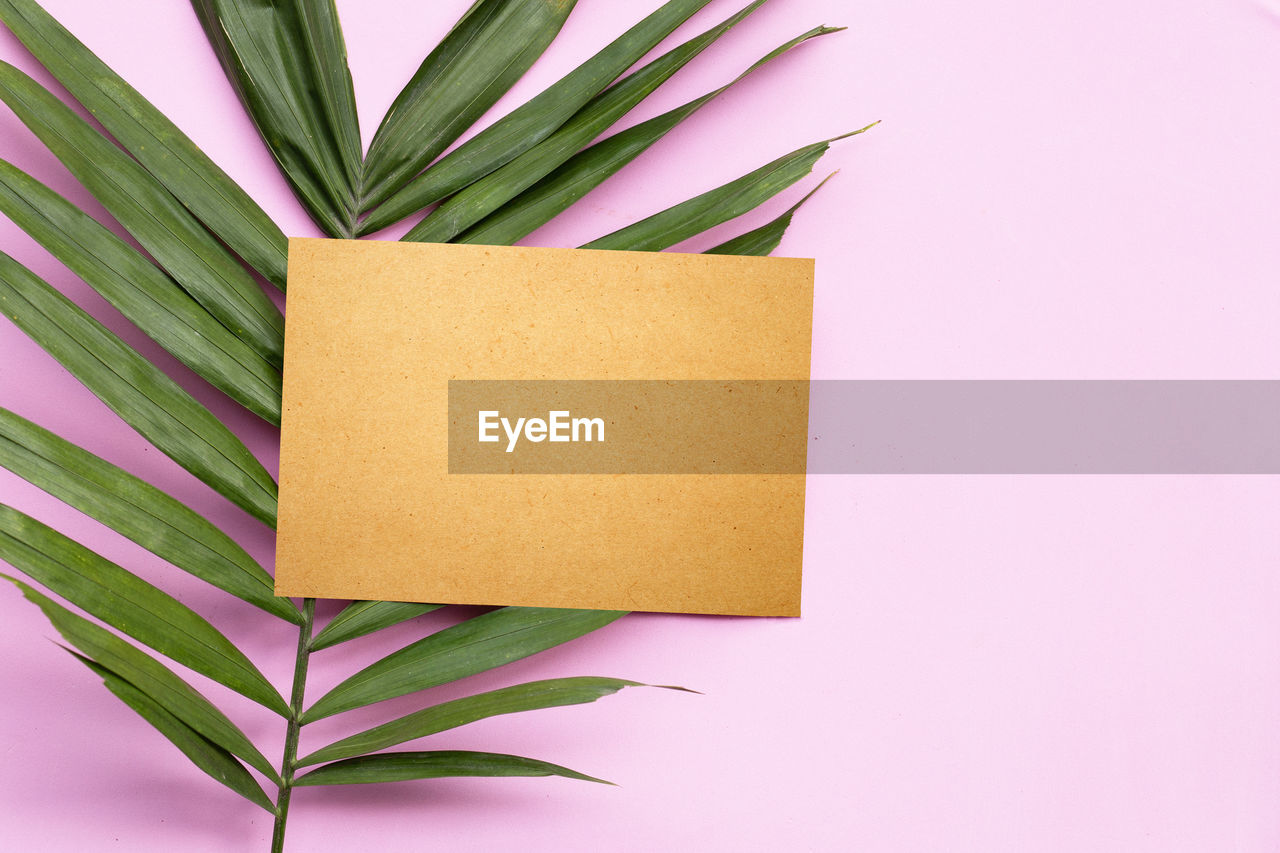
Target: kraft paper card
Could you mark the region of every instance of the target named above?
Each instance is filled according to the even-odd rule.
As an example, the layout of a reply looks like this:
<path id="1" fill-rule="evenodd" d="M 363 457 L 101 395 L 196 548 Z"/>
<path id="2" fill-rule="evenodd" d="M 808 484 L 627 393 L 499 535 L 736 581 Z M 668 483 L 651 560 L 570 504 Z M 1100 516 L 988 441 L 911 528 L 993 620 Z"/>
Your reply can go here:
<path id="1" fill-rule="evenodd" d="M 814 262 L 798 259 L 297 239 L 290 242 L 276 583 L 279 595 L 451 603 L 756 615 L 799 615 Z"/>

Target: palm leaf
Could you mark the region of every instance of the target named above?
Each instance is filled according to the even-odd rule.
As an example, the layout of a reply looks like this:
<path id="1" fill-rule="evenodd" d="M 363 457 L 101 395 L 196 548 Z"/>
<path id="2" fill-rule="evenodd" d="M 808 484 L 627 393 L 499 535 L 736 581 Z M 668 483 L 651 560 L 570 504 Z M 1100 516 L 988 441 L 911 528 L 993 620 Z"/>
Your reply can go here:
<path id="1" fill-rule="evenodd" d="M 602 89 L 653 48 L 691 15 L 707 4 L 710 0 L 670 0 L 587 61 L 523 105 L 488 127 L 428 168 L 371 212 L 359 230 L 360 234 L 372 233 L 454 193 L 508 162 L 550 135 Z M 753 9 L 765 1 L 758 0 L 749 8 Z"/>
<path id="2" fill-rule="evenodd" d="M 291 187 L 317 224 L 332 236 L 351 236 L 355 214 L 359 153 L 358 132 L 343 43 L 332 1 L 284 0 L 275 4 L 249 0 L 192 0 L 192 5 L 227 76 Z"/>
<path id="3" fill-rule="evenodd" d="M 749 256 L 767 256 L 777 249 L 795 214 L 835 173 L 831 174 L 780 216 L 765 224 L 707 250 L 705 254 L 715 254 Z"/>
<path id="4" fill-rule="evenodd" d="M 442 605 L 384 601 L 355 601 L 334 617 L 319 634 L 312 639 L 309 646 L 311 651 L 319 651 L 383 629 L 439 608 Z"/>
<path id="5" fill-rule="evenodd" d="M 274 850 L 281 849 L 291 787 L 460 776 L 545 776 L 602 781 L 539 759 L 480 752 L 368 753 L 496 715 L 589 702 L 636 683 L 618 679 L 567 678 L 520 684 L 430 706 L 331 744 L 296 761 L 302 724 L 484 672 L 584 635 L 618 619 L 621 612 L 500 608 L 436 632 L 368 665 L 303 710 L 309 655 L 413 618 L 437 605 L 355 601 L 313 637 L 314 599 L 298 607 L 271 594 L 269 575 L 231 538 L 171 496 L 6 410 L 0 409 L 0 464 L 136 542 L 177 567 L 301 628 L 289 704 L 235 646 L 201 616 L 148 582 L 16 510 L 0 506 L 0 557 L 106 623 L 286 717 L 285 752 L 279 773 L 223 713 L 154 657 L 11 577 L 108 687 L 212 777 L 275 814 Z M 756 0 L 716 26 L 618 79 L 708 0 L 670 0 L 550 87 L 432 165 L 528 68 L 557 35 L 576 0 L 477 0 L 415 73 L 377 130 L 367 162 L 362 162 L 352 83 L 334 0 L 191 0 L 211 46 L 294 192 L 327 234 L 350 237 L 362 212 L 364 233 L 453 195 L 417 232 L 421 238 L 515 240 L 518 230 L 567 207 L 728 86 L 583 150 L 674 73 L 765 2 Z M 25 74 L 0 62 L 0 96 L 157 263 L 30 176 L 0 161 L 0 209 L 151 337 L 209 382 L 271 423 L 278 423 L 282 317 L 239 260 L 283 288 L 286 239 L 266 214 L 174 125 L 32 0 L 0 0 L 0 19 L 117 141 L 118 146 Z M 237 437 L 163 373 L 21 264 L 0 252 L 0 309 L 137 431 L 194 475 L 266 524 L 275 523 L 276 483 Z M 662 249 L 762 203 L 809 171 L 829 139 L 588 245 L 593 248 Z M 709 251 L 763 255 L 775 248 L 804 198 L 773 221 Z M 244 766 L 259 770 L 281 793 L 275 807 Z M 753 70 L 796 43 L 831 30 L 820 27 L 770 53 Z M 299 779 L 294 768 L 324 763 Z"/>
<path id="6" fill-rule="evenodd" d="M 104 685 L 113 693 L 176 746 L 198 767 L 210 776 L 255 804 L 274 814 L 275 808 L 260 786 L 231 753 L 204 737 L 170 713 L 131 683 L 91 659 L 68 649 L 70 653 L 103 679 Z"/>
<path id="7" fill-rule="evenodd" d="M 297 765 L 302 766 L 356 757 L 498 715 L 592 702 L 630 686 L 646 686 L 632 681 L 594 677 L 579 677 L 536 681 L 458 699 L 423 709 L 331 744 L 299 760 Z"/>
<path id="8" fill-rule="evenodd" d="M 151 174 L 26 74 L 0 61 L 0 98 L 134 237 L 179 284 L 224 325 L 276 366 L 282 362 L 283 317 L 252 277 Z"/>
<path id="9" fill-rule="evenodd" d="M 586 244 L 580 248 L 640 251 L 660 251 L 749 211 L 804 177 L 834 141 L 865 132 L 872 124 L 856 131 L 806 146 L 781 157 L 744 176 Z"/>
<path id="10" fill-rule="evenodd" d="M 317 85 L 318 93 L 327 121 L 327 125 L 336 141 L 340 160 L 351 187 L 358 185 L 362 168 L 362 149 L 352 80 L 347 61 L 346 49 L 334 0 L 298 0 L 295 5 L 303 33 L 303 39 L 312 68 L 310 77 Z"/>
<path id="11" fill-rule="evenodd" d="M 300 625 L 302 616 L 290 600 L 274 597 L 271 576 L 227 535 L 183 504 L 153 486 L 6 409 L 0 408 L 0 465 L 97 520 L 183 570 L 267 612 Z"/>
<path id="12" fill-rule="evenodd" d="M 32 0 L 0 0 L 0 18 L 23 44 L 84 107 L 185 206 L 221 240 L 276 287 L 285 287 L 287 240 L 282 231 L 250 197 L 164 115 Z"/>
<path id="13" fill-rule="evenodd" d="M 362 206 L 365 211 L 383 202 L 448 147 L 457 137 L 496 102 L 533 64 L 560 30 L 578 0 L 479 0 L 468 10 L 438 47 L 431 52 L 392 104 L 371 142 L 365 163 Z"/>
<path id="14" fill-rule="evenodd" d="M 613 136 L 577 154 L 578 150 L 646 94 L 647 85 L 615 87 L 595 110 L 563 127 L 554 137 L 502 169 L 469 186 L 433 212 L 405 235 L 404 239 L 428 242 L 446 242 L 492 213 L 494 218 L 476 227 L 457 242 L 508 244 L 516 241 L 575 202 L 649 148 L 687 118 L 769 61 L 812 38 L 840 30 L 819 26 L 773 50 L 727 84 L 685 104 Z M 722 32 L 737 22 L 731 19 L 717 28 Z M 680 65 L 668 63 L 671 74 Z M 740 16 L 753 11 L 749 6 Z M 527 196 L 519 195 L 531 187 Z"/>
<path id="15" fill-rule="evenodd" d="M 612 783 L 574 771 L 565 767 L 534 759 L 504 754 L 458 751 L 435 751 L 380 754 L 326 764 L 294 781 L 297 786 L 353 784 L 404 781 L 448 777 L 470 777 L 555 776 L 607 784 Z"/>
<path id="16" fill-rule="evenodd" d="M 281 374 L 261 356 L 219 323 L 185 291 L 131 246 L 55 192 L 8 163 L 0 159 L 0 210 L 93 288 L 152 339 L 213 385 L 273 425 L 280 425 Z"/>
<path id="17" fill-rule="evenodd" d="M 185 605 L 140 578 L 36 520 L 5 505 L 0 505 L 0 556 L 27 575 L 94 616 L 174 660 L 287 717 L 291 711 L 265 677 L 223 634 Z"/>
<path id="18" fill-rule="evenodd" d="M 86 655 L 145 692 L 152 700 L 192 729 L 260 771 L 277 785 L 282 782 L 269 762 L 234 724 L 202 695 L 161 663 L 117 636 L 63 607 L 23 582 L 7 575 L 0 575 L 16 586 L 29 601 L 38 606 L 66 641 Z"/>
<path id="19" fill-rule="evenodd" d="M 231 431 L 166 375 L 56 290 L 4 253 L 0 251 L 0 306 L 8 317 L 141 435 L 201 480 L 268 525 L 274 525 L 278 491 L 274 480 Z"/>
<path id="20" fill-rule="evenodd" d="M 303 714 L 302 721 L 306 723 L 349 710 L 446 683 L 512 662 L 576 638 L 613 622 L 625 614 L 615 611 L 576 610 L 506 607 L 476 617 L 417 641 L 385 657 L 337 685 Z"/>

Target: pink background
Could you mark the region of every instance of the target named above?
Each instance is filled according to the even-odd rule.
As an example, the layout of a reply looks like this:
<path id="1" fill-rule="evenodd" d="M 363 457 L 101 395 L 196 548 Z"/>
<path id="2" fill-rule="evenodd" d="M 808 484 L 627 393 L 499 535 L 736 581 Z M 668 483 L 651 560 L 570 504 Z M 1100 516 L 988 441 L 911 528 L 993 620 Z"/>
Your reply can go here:
<path id="1" fill-rule="evenodd" d="M 597 704 L 489 720 L 436 737 L 434 747 L 526 753 L 618 781 L 620 789 L 556 779 L 438 781 L 298 792 L 289 832 L 293 849 L 601 850 L 1273 850 L 1280 847 L 1280 525 L 1280 489 L 1271 477 L 813 477 L 809 490 L 803 618 L 794 621 L 637 615 L 557 651 L 476 679 L 468 691 L 542 677 L 589 673 L 690 686 L 705 696 L 635 689 Z M 1280 4 L 1258 0 L 1080 3 L 777 0 L 680 74 L 633 122 L 717 86 L 777 43 L 818 23 L 851 26 L 789 55 L 719 100 L 529 243 L 574 246 L 810 142 L 882 119 L 875 131 L 837 145 L 818 168 L 842 171 L 798 217 L 781 253 L 818 258 L 814 375 L 823 378 L 1280 378 Z M 267 816 L 205 778 L 53 644 L 45 619 L 7 586 L 0 594 L 0 849 L 265 850 Z M 189 133 L 293 234 L 314 235 L 238 106 L 185 3 L 47 1 L 50 9 Z M 9 324 L 0 325 L 0 402 L 189 500 L 267 561 L 269 535 L 156 453 Z M 247 607 L 179 578 L 133 545 L 3 473 L 1 496 L 180 595 L 243 645 L 279 685 L 287 684 L 295 635 Z M 341 1 L 366 140 L 399 87 L 465 2 Z M 554 48 L 492 115 L 522 102 L 658 3 L 582 2 Z M 0 243 L 153 356 L 158 351 L 6 221 Z M 413 625 L 316 656 L 310 696 L 423 630 Z M 1 155 L 82 201 L 72 179 L 6 111 Z M 413 706 L 403 699 L 307 730 L 304 750 Z M 281 733 L 272 716 L 228 697 L 224 705 L 269 755 L 278 755 Z M 161 362 L 223 416 L 234 410 L 166 357 Z M 272 461 L 271 431 L 231 415 L 256 452 Z M 683 34 L 728 15 L 738 4 L 716 0 Z M 0 57 L 32 70 L 34 61 L 4 32 Z M 735 224 L 681 248 L 698 250 L 745 228 Z M 805 190 L 796 187 L 751 223 L 764 221 Z"/>

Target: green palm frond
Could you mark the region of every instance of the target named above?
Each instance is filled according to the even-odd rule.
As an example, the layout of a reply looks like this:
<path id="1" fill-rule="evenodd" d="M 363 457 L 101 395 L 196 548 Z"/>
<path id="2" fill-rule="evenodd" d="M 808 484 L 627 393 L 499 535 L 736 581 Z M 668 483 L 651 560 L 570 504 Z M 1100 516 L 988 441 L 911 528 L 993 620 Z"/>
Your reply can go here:
<path id="1" fill-rule="evenodd" d="M 331 236 L 351 236 L 359 177 L 359 152 L 354 97 L 346 64 L 345 49 L 332 2 L 293 0 L 277 3 L 247 2 L 243 0 L 192 0 L 193 7 L 229 79 L 287 180 L 316 223 Z"/>
<path id="2" fill-rule="evenodd" d="M 115 694 L 208 775 L 274 816 L 273 850 L 281 850 L 292 788 L 456 776 L 556 776 L 602 781 L 544 760 L 485 751 L 382 751 L 494 716 L 593 702 L 639 683 L 622 679 L 578 676 L 515 684 L 423 706 L 298 757 L 299 732 L 311 722 L 455 682 L 572 641 L 618 620 L 621 612 L 505 607 L 470 616 L 368 664 L 308 705 L 304 691 L 313 656 L 421 616 L 440 605 L 376 601 L 352 602 L 317 631 L 314 602 L 275 598 L 267 571 L 216 525 L 177 498 L 7 409 L 0 409 L 0 465 L 186 573 L 299 631 L 291 691 L 286 698 L 223 631 L 164 589 L 15 508 L 0 505 L 0 557 L 27 578 L 4 576 L 44 613 L 75 656 Z M 141 248 L 24 171 L 0 159 L 0 211 L 209 387 L 195 395 L 19 261 L 0 251 L 0 310 L 128 425 L 206 486 L 270 528 L 275 523 L 277 483 L 239 437 L 202 401 L 210 390 L 272 426 L 280 424 L 283 317 L 259 280 L 285 290 L 287 240 L 259 205 L 162 113 L 32 0 L 0 0 L 0 19 L 100 128 L 12 64 L 0 63 L 0 98 Z M 409 240 L 513 243 L 565 210 L 743 77 L 795 46 L 836 29 L 817 27 L 779 46 L 727 84 L 663 114 L 596 141 L 672 76 L 766 2 L 759 0 L 627 73 L 710 0 L 670 0 L 552 85 L 441 157 L 549 48 L 576 5 L 574 0 L 476 0 L 406 82 L 363 154 L 352 79 L 334 0 L 191 0 L 212 49 L 286 181 L 319 228 L 334 237 L 370 234 L 438 204 L 405 235 Z M 597 249 L 662 250 L 754 209 L 808 174 L 833 139 L 803 147 L 739 178 L 586 244 Z M 285 752 L 277 768 L 237 725 L 159 657 L 169 659 L 270 710 L 285 720 Z M 775 219 L 708 251 L 765 255 L 775 248 L 806 196 Z"/>
<path id="3" fill-rule="evenodd" d="M 581 124 L 583 116 L 600 114 L 584 107 L 598 100 L 598 93 L 710 0 L 689 0 L 667 3 L 569 74 L 426 169 L 376 207 L 372 207 L 359 229 L 362 234 L 373 233 L 455 193 L 515 159 L 571 121 Z M 633 83 L 628 90 L 643 89 L 631 97 L 633 106 L 734 24 L 766 1 L 758 0 L 729 22 L 667 54 L 662 62 L 649 63 L 650 71 L 639 85 Z"/>
<path id="4" fill-rule="evenodd" d="M 659 59 L 611 89 L 562 128 L 555 135 L 506 166 L 456 194 L 408 232 L 403 239 L 420 241 L 501 244 L 514 243 L 561 213 L 653 146 L 682 122 L 766 63 L 811 38 L 840 30 L 820 27 L 805 33 L 770 52 L 730 82 L 702 96 L 594 144 L 587 144 L 679 67 Z M 741 19 L 737 16 L 694 41 L 711 40 Z M 646 72 L 658 67 L 657 79 L 650 81 Z"/>
<path id="5" fill-rule="evenodd" d="M 478 0 L 432 53 L 426 59 L 391 106 L 371 142 L 364 166 L 361 205 L 363 211 L 382 202 L 441 154 L 526 72 L 557 35 L 578 0 Z"/>
<path id="6" fill-rule="evenodd" d="M 466 697 L 425 708 L 333 743 L 298 760 L 298 767 L 324 762 L 351 759 L 497 715 L 591 702 L 627 687 L 643 685 L 626 680 L 594 677 L 575 677 L 530 682 Z"/>
<path id="7" fill-rule="evenodd" d="M 224 244 L 275 286 L 285 288 L 288 241 L 283 232 L 249 196 L 165 116 L 32 0 L 0 0 L 0 18 L 41 64 L 104 126 L 117 142 L 136 159 Z"/>

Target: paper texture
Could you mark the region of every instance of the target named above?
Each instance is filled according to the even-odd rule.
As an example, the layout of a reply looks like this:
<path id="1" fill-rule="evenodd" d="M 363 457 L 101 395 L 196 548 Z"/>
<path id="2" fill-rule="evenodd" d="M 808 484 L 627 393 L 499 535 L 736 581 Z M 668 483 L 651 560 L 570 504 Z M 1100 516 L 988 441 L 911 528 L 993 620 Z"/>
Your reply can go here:
<path id="1" fill-rule="evenodd" d="M 791 383 L 809 378 L 813 283 L 812 260 L 302 239 L 290 243 L 276 588 L 280 595 L 455 603 L 760 615 L 799 615 L 805 477 L 791 473 L 449 473 L 449 380 L 779 380 Z M 511 415 L 548 417 L 546 411 L 503 412 Z M 557 451 L 569 458 L 577 445 L 565 443 Z"/>

